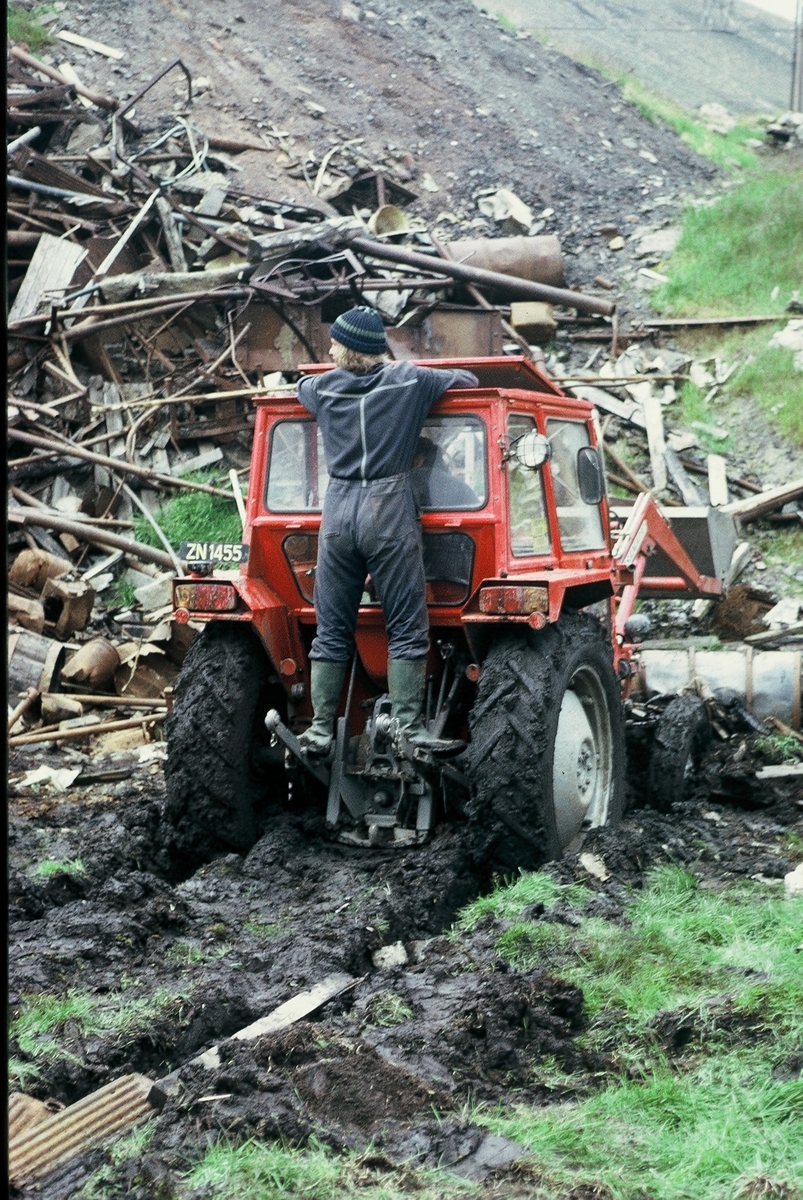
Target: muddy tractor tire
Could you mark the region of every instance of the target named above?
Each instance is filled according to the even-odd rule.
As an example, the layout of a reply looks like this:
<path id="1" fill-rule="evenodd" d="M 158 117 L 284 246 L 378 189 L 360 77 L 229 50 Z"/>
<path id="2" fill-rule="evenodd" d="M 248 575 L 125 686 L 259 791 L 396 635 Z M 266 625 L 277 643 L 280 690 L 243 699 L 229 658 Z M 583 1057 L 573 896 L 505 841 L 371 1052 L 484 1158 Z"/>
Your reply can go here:
<path id="1" fill-rule="evenodd" d="M 568 615 L 538 634 L 520 629 L 501 635 L 492 645 L 484 663 L 471 722 L 471 743 L 467 754 L 472 783 L 469 817 L 487 836 L 484 860 L 498 872 L 533 867 L 559 857 L 583 828 L 613 824 L 623 812 L 625 748 L 621 690 L 613 670 L 610 646 L 598 621 L 587 615 Z"/>
<path id="2" fill-rule="evenodd" d="M 269 682 L 270 664 L 261 645 L 249 626 L 221 622 L 209 624 L 195 639 L 187 655 L 176 686 L 174 708 L 166 724 L 167 744 L 165 817 L 171 851 L 193 862 L 206 861 L 221 851 L 247 851 L 256 841 L 255 809 L 277 778 L 276 768 L 271 766 L 267 732 L 264 727 L 264 715 L 275 700 Z"/>
<path id="3" fill-rule="evenodd" d="M 650 757 L 648 780 L 648 801 L 657 811 L 668 812 L 676 801 L 684 799 L 703 754 L 711 739 L 711 730 L 705 702 L 696 695 L 680 695 L 670 702 L 660 717 Z"/>

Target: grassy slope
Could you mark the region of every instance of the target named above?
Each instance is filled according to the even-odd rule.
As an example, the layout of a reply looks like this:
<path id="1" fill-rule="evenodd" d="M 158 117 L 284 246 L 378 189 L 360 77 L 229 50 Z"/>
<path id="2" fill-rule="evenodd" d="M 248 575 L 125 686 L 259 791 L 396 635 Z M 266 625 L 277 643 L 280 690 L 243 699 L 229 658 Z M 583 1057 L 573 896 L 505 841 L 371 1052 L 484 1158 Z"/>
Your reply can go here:
<path id="1" fill-rule="evenodd" d="M 501 935 L 498 949 L 513 965 L 528 967 L 539 963 L 584 989 L 588 1025 L 582 1041 L 613 1056 L 617 1069 L 592 1096 L 537 1109 L 522 1105 L 477 1114 L 492 1130 L 523 1141 L 556 1186 L 604 1184 L 616 1200 L 680 1200 L 717 1200 L 749 1194 L 791 1198 L 803 1183 L 803 1082 L 775 1069 L 793 1055 L 803 1033 L 803 983 L 797 950 L 803 931 L 803 901 L 784 900 L 763 885 L 740 885 L 715 894 L 701 889 L 692 877 L 675 868 L 660 868 L 643 894 L 633 896 L 621 925 L 587 917 L 578 928 L 552 923 L 518 921 Z M 468 924 L 489 910 L 510 920 L 535 901 L 581 903 L 581 891 L 557 889 L 547 875 L 529 876 L 471 907 L 463 919 Z M 689 1028 L 689 1045 L 678 1053 L 670 1052 L 660 1034 L 662 1024 Z M 573 1083 L 550 1063 L 543 1081 L 556 1089 Z M 768 1191 L 749 1190 L 764 1176 Z"/>
<path id="2" fill-rule="evenodd" d="M 719 332 L 713 329 L 685 340 L 690 351 L 700 358 L 717 357 L 738 367 L 707 407 L 704 392 L 690 383 L 685 384 L 682 400 L 685 420 L 727 425 L 729 412 L 754 412 L 758 420 L 770 420 L 794 446 L 803 446 L 803 372 L 794 369 L 792 351 L 768 345 L 774 331 L 783 327 L 790 315 L 784 311 L 794 293 L 803 291 L 803 170 L 776 171 L 764 168 L 710 205 L 688 208 L 684 214 L 683 233 L 675 253 L 660 270 L 670 278 L 651 295 L 656 309 L 672 316 L 778 315 L 778 324 Z M 707 450 L 730 449 L 730 443 L 718 446 L 712 443 Z"/>

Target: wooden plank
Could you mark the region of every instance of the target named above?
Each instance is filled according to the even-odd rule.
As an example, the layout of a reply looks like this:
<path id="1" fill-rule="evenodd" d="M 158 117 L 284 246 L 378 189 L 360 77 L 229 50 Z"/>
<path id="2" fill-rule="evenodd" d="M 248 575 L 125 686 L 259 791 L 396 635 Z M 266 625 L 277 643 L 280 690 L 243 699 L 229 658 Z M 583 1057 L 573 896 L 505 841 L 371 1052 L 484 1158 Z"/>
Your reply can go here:
<path id="1" fill-rule="evenodd" d="M 175 463 L 171 473 L 179 478 L 187 474 L 201 470 L 218 462 L 223 458 L 223 452 L 219 446 L 199 454 L 191 459 Z"/>
<path id="2" fill-rule="evenodd" d="M 786 319 L 782 313 L 774 315 L 763 315 L 732 317 L 713 317 L 662 319 L 650 319 L 638 322 L 645 328 L 668 330 L 674 329 L 716 326 L 728 327 L 733 326 L 780 322 Z"/>
<path id="3" fill-rule="evenodd" d="M 60 40 L 115 60 L 121 60 L 124 56 L 124 51 L 109 46 L 105 44 L 64 29 L 54 35 Z"/>
<path id="4" fill-rule="evenodd" d="M 102 402 L 107 408 L 105 422 L 107 431 L 111 435 L 108 440 L 106 453 L 115 458 L 123 458 L 125 451 L 125 436 L 112 436 L 121 434 L 125 425 L 122 408 L 120 390 L 114 383 L 105 383 L 103 387 Z"/>
<path id="5" fill-rule="evenodd" d="M 327 977 L 310 989 L 300 993 L 250 1025 L 229 1036 L 233 1039 L 249 1041 L 280 1030 L 309 1015 L 328 1001 L 360 981 L 345 973 L 337 973 Z M 220 1065 L 219 1047 L 215 1045 L 189 1061 L 189 1065 L 201 1065 L 209 1069 Z M 154 1083 L 154 1089 L 167 1098 L 178 1090 L 179 1069 Z"/>
<path id="6" fill-rule="evenodd" d="M 188 269 L 183 247 L 183 243 L 173 211 L 172 207 L 165 197 L 160 196 L 154 201 L 165 236 L 166 245 L 171 266 L 174 272 L 186 273 Z"/>
<path id="7" fill-rule="evenodd" d="M 8 746 L 28 745 L 42 742 L 75 740 L 104 733 L 139 728 L 162 720 L 162 714 L 98 722 L 94 719 L 85 719 L 86 723 L 78 727 L 62 728 L 45 732 L 39 731 L 14 736 L 8 739 Z"/>
<path id="8" fill-rule="evenodd" d="M 723 511 L 731 514 L 743 520 L 749 520 L 755 517 L 782 507 L 787 503 L 803 495 L 803 478 L 799 478 L 789 483 L 763 492 L 739 501 L 731 502 L 723 506 Z"/>
<path id="9" fill-rule="evenodd" d="M 43 307 L 49 307 L 51 294 L 64 293 L 70 285 L 76 269 L 86 256 L 86 251 L 78 244 L 43 233 L 34 252 L 28 269 L 9 313 L 9 321 L 31 316 Z M 58 295 L 59 302 L 63 296 Z"/>
<path id="10" fill-rule="evenodd" d="M 82 91 L 78 91 L 81 81 L 77 73 L 72 65 L 68 60 L 59 64 L 58 68 L 63 77 L 76 86 L 76 94 L 79 101 L 84 107 L 92 107 L 93 103 Z"/>
<path id="11" fill-rule="evenodd" d="M 677 488 L 685 505 L 689 507 L 705 506 L 706 498 L 688 474 L 675 451 L 667 447 L 664 452 L 664 458 L 669 475 Z"/>
<path id="12" fill-rule="evenodd" d="M 666 450 L 661 400 L 658 396 L 653 395 L 644 398 L 643 407 L 653 479 L 654 488 L 660 491 L 667 487 L 667 473 L 664 455 Z"/>
<path id="13" fill-rule="evenodd" d="M 640 406 L 634 401 L 623 401 L 611 395 L 603 389 L 592 385 L 572 385 L 572 392 L 579 398 L 587 400 L 603 411 L 616 416 L 643 429 L 646 428 L 645 420 Z M 626 381 L 610 380 L 611 385 L 619 386 Z"/>
<path id="14" fill-rule="evenodd" d="M 707 456 L 709 497 L 711 505 L 715 507 L 720 507 L 728 504 L 729 499 L 726 461 L 721 455 L 711 454 Z"/>

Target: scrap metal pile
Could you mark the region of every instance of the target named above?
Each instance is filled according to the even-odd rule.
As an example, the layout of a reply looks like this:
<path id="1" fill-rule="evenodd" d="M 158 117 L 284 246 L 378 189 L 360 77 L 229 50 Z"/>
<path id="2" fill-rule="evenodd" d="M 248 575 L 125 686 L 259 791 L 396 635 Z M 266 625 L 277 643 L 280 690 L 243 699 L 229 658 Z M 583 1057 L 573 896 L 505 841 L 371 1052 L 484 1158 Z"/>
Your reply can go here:
<path id="1" fill-rule="evenodd" d="M 691 504 L 701 497 L 676 451 L 665 443 L 661 411 L 692 364 L 680 354 L 642 354 L 633 338 L 650 332 L 619 330 L 610 297 L 566 289 L 558 238 L 538 235 L 527 206 L 505 188 L 481 198 L 502 237 L 442 242 L 404 209 L 417 199 L 400 181 L 340 145 L 308 173 L 308 203 L 244 193 L 237 186 L 236 153 L 264 145 L 209 136 L 192 122 L 193 77 L 179 58 L 169 63 L 134 95 L 121 100 L 97 93 L 15 46 L 9 56 L 7 128 L 9 341 L 8 376 L 11 665 L 12 729 L 44 721 L 35 733 L 18 733 L 13 741 L 64 737 L 64 722 L 95 720 L 83 710 L 101 701 L 125 709 L 110 731 L 143 725 L 137 710 L 160 712 L 188 645 L 170 622 L 170 579 L 182 567 L 156 517 L 169 495 L 188 490 L 241 502 L 250 456 L 252 394 L 293 380 L 301 363 L 327 361 L 329 324 L 354 303 L 369 303 L 384 314 L 392 353 L 399 358 L 443 358 L 521 352 L 543 362 L 541 347 L 554 339 L 600 343 L 582 370 L 561 380 L 595 402 L 609 423 L 610 479 L 633 494 L 651 487 Z M 136 103 L 169 72 L 184 72 L 187 104 L 140 129 Z M 651 484 L 620 460 L 610 446 L 617 428 L 635 431 L 649 449 Z M 751 480 L 731 482 L 746 490 L 749 513 L 775 508 L 801 491 L 749 498 L 762 488 Z M 146 523 L 158 545 L 146 545 L 134 537 L 135 520 Z M 590 369 L 607 343 L 613 360 L 598 373 Z M 187 477 L 206 467 L 206 482 Z"/>

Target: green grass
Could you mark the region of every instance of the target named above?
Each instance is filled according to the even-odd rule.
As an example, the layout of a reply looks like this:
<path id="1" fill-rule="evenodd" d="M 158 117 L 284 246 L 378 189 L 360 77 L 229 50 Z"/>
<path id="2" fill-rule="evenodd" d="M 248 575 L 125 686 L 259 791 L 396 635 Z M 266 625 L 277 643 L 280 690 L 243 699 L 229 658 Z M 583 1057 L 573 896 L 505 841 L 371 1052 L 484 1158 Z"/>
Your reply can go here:
<path id="1" fill-rule="evenodd" d="M 499 26 L 505 31 L 511 33 L 515 33 L 519 30 L 517 24 L 509 18 L 502 12 L 496 12 L 496 20 Z"/>
<path id="2" fill-rule="evenodd" d="M 605 1087 L 579 1100 L 537 1108 L 501 1106 L 474 1114 L 479 1122 L 526 1145 L 558 1195 L 567 1186 L 607 1186 L 615 1200 L 730 1200 L 740 1195 L 793 1197 L 803 1181 L 803 1083 L 792 1071 L 774 1071 L 798 1049 L 803 1032 L 803 977 L 799 947 L 803 938 L 803 902 L 747 881 L 708 891 L 684 870 L 666 865 L 653 871 L 643 892 L 630 897 L 622 924 L 587 917 L 578 928 L 523 920 L 504 931 L 496 947 L 518 969 L 540 966 L 583 988 L 587 1026 L 579 1044 L 608 1054 L 613 1067 Z M 558 885 L 549 876 L 533 876 L 497 893 L 493 913 L 515 918 L 524 893 L 547 903 Z M 675 1050 L 659 1033 L 664 1024 L 691 1023 L 692 1033 L 686 1048 Z M 552 1086 L 560 1088 L 560 1069 L 548 1064 Z"/>
<path id="3" fill-rule="evenodd" d="M 792 735 L 769 734 L 755 739 L 754 750 L 768 763 L 778 765 L 803 761 L 803 743 Z M 790 850 L 795 844 L 791 839 L 797 837 L 797 848 L 799 853 L 803 854 L 803 838 L 790 833 Z"/>
<path id="4" fill-rule="evenodd" d="M 803 286 L 803 173 L 784 174 L 769 172 L 751 177 L 710 206 L 688 208 L 684 215 L 683 232 L 675 252 L 661 270 L 670 278 L 651 293 L 651 302 L 660 311 L 670 315 L 696 316 L 771 315 L 777 313 L 780 320 L 793 291 Z"/>
<path id="5" fill-rule="evenodd" d="M 683 425 L 694 433 L 703 449 L 710 453 L 726 453 L 733 449 L 733 438 L 729 435 L 725 438 L 718 438 L 704 429 L 694 427 L 700 424 L 715 428 L 721 424 L 721 419 L 715 408 L 716 401 L 706 403 L 705 392 L 687 379 L 681 388 L 680 399 Z"/>
<path id="6" fill-rule="evenodd" d="M 151 1120 L 109 1144 L 108 1153 L 110 1164 L 101 1167 L 90 1175 L 79 1194 L 81 1200 L 109 1200 L 114 1193 L 110 1190 L 115 1184 L 115 1166 L 140 1157 L 147 1149 L 156 1131 L 156 1122 Z"/>
<path id="7" fill-rule="evenodd" d="M 562 885 L 548 874 L 540 873 L 521 874 L 511 885 L 498 884 L 491 893 L 474 901 L 463 910 L 456 927 L 457 931 L 469 931 L 475 927 L 481 918 L 489 914 L 497 918 L 509 920 L 520 916 L 523 910 L 532 904 L 543 904 L 546 909 L 554 908 L 559 902 L 574 906 L 581 905 L 590 898 L 589 890 L 580 884 Z"/>
<path id="8" fill-rule="evenodd" d="M 619 1083 L 577 1104 L 563 1104 L 535 1110 L 522 1106 L 486 1115 L 482 1122 L 495 1132 L 522 1142 L 554 1181 L 577 1186 L 605 1182 L 615 1200 L 732 1200 L 741 1194 L 750 1196 L 749 1184 L 762 1178 L 775 1184 L 774 1190 L 753 1190 L 752 1195 L 791 1199 L 801 1194 L 790 1188 L 803 1186 L 803 1142 L 800 1122 L 803 1117 L 803 1092 L 799 1083 L 774 1079 L 766 1061 L 755 1052 L 732 1053 L 680 1076 L 668 1065 L 657 1066 L 647 1079 Z"/>
<path id="9" fill-rule="evenodd" d="M 625 99 L 636 107 L 643 117 L 653 124 L 664 123 L 674 130 L 694 151 L 725 169 L 751 168 L 759 162 L 755 151 L 744 144 L 747 138 L 758 138 L 764 136 L 760 126 L 753 124 L 738 124 L 725 135 L 714 133 L 692 117 L 685 109 L 669 100 L 655 95 L 629 73 L 613 72 L 594 63 L 602 73 L 615 80 Z"/>
<path id="10" fill-rule="evenodd" d="M 738 398 L 742 403 L 755 401 L 767 415 L 796 446 L 803 447 L 803 373 L 793 368 L 793 352 L 787 348 L 766 346 L 739 370 L 727 388 L 727 394 Z M 801 254 L 803 254 L 803 237 L 801 237 Z M 801 222 L 803 222 L 803 203 L 801 209 Z"/>
<path id="11" fill-rule="evenodd" d="M 30 874 L 36 877 L 47 877 L 62 873 L 64 874 L 81 875 L 85 874 L 86 870 L 84 862 L 80 859 L 61 861 L 47 859 L 37 864 L 31 869 Z"/>
<path id="12" fill-rule="evenodd" d="M 14 41 L 26 43 L 34 54 L 53 41 L 51 34 L 41 24 L 38 18 L 51 10 L 46 5 L 29 11 L 10 3 L 7 13 L 7 36 Z"/>
<path id="13" fill-rule="evenodd" d="M 803 564 L 803 528 L 799 524 L 771 529 L 760 529 L 756 534 L 756 541 L 764 559 L 770 567 L 780 567 Z M 787 588 L 789 594 L 799 594 L 800 584 L 789 578 Z"/>
<path id="14" fill-rule="evenodd" d="M 242 539 L 242 526 L 235 501 L 221 497 L 193 491 L 182 491 L 166 502 L 154 515 L 156 521 L 175 550 L 186 540 L 211 541 L 240 543 Z M 162 549 L 162 545 L 149 523 L 141 515 L 134 518 L 135 535 L 139 542 Z M 190 481 L 207 483 L 214 482 L 206 472 L 196 472 L 185 477 Z"/>
<path id="15" fill-rule="evenodd" d="M 137 585 L 121 578 L 116 581 L 111 586 L 108 593 L 108 605 L 112 607 L 127 610 L 133 607 L 136 602 L 135 594 Z M 140 538 L 138 540 L 142 541 L 144 539 Z"/>
<path id="16" fill-rule="evenodd" d="M 238 1146 L 219 1140 L 187 1175 L 185 1183 L 200 1194 L 232 1200 L 336 1200 L 396 1200 L 401 1196 L 411 1195 L 420 1200 L 445 1200 L 475 1193 L 474 1188 L 440 1172 L 410 1168 L 384 1176 L 383 1167 L 373 1165 L 370 1150 L 364 1157 L 351 1153 L 340 1156 L 313 1140 L 307 1148 L 297 1150 L 280 1144 L 267 1144 L 250 1141 Z"/>
<path id="17" fill-rule="evenodd" d="M 185 942 L 176 942 L 167 950 L 166 958 L 184 967 L 190 967 L 210 964 L 218 960 L 228 952 L 228 947 L 219 945 L 211 949 L 205 949 L 198 945 Z"/>
<path id="18" fill-rule="evenodd" d="M 371 999 L 366 1009 L 366 1024 L 381 1027 L 393 1027 L 403 1023 L 413 1016 L 413 1010 L 403 998 L 395 993 L 388 991 L 379 993 Z"/>
<path id="19" fill-rule="evenodd" d="M 261 939 L 270 939 L 275 937 L 282 933 L 285 927 L 282 923 L 276 922 L 261 922 L 255 919 L 248 919 L 244 924 L 243 928 L 248 932 L 254 936 Z"/>
<path id="20" fill-rule="evenodd" d="M 716 893 L 699 889 L 694 877 L 674 867 L 660 867 L 652 873 L 647 891 L 630 901 L 625 928 L 597 918 L 587 919 L 579 932 L 548 923 L 543 932 L 538 924 L 514 926 L 503 934 L 499 947 L 514 966 L 527 969 L 541 962 L 540 939 L 553 959 L 559 961 L 561 976 L 583 987 L 587 1015 L 591 1018 L 609 1008 L 624 1009 L 633 1028 L 644 1026 L 658 1011 L 702 1005 L 714 989 L 727 988 L 737 1009 L 750 1010 L 758 988 L 769 1004 L 776 985 L 788 989 L 789 1000 L 799 1002 L 798 1027 L 803 1035 L 803 973 L 795 948 L 803 936 L 803 904 L 769 899 L 763 887 L 747 884 Z M 756 981 L 752 972 L 770 973 L 774 982 Z M 524 931 L 530 928 L 537 938 L 530 944 Z"/>
<path id="21" fill-rule="evenodd" d="M 52 1063 L 64 1059 L 76 1060 L 74 1056 L 63 1044 L 68 1026 L 71 1039 L 77 1035 L 82 1039 L 95 1036 L 115 1037 L 125 1042 L 148 1036 L 155 1020 L 170 1014 L 177 1020 L 186 995 L 161 989 L 152 996 L 141 999 L 127 999 L 115 993 L 99 998 L 92 993 L 71 989 L 64 995 L 35 994 L 22 997 L 19 1014 L 9 1024 L 9 1038 L 35 1068 L 38 1062 Z"/>

